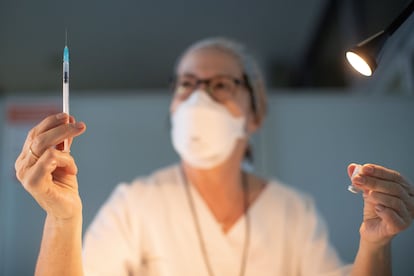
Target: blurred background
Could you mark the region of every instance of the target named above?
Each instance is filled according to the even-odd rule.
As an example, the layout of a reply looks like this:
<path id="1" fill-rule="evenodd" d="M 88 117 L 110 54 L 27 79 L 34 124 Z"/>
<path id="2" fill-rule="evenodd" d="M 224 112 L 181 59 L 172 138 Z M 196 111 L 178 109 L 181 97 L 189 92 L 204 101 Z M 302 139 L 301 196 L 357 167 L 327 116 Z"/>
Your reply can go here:
<path id="1" fill-rule="evenodd" d="M 0 91 L 5 94 L 13 92 L 54 90 L 59 87 L 62 51 L 65 41 L 65 29 L 68 29 L 68 44 L 71 54 L 72 81 L 71 88 L 80 90 L 99 89 L 99 90 L 165 88 L 172 73 L 172 67 L 177 56 L 193 41 L 209 36 L 227 36 L 244 42 L 255 54 L 261 63 L 271 87 L 307 88 L 312 87 L 329 87 L 346 88 L 354 85 L 361 78 L 350 72 L 343 58 L 345 49 L 386 27 L 403 9 L 410 2 L 406 0 L 308 0 L 284 0 L 280 1 L 270 0 L 246 1 L 227 0 L 195 1 L 127 1 L 45 1 L 39 2 L 2 0 L 0 4 Z"/>
<path id="2" fill-rule="evenodd" d="M 72 151 L 79 168 L 80 191 L 84 201 L 84 230 L 117 183 L 130 180 L 179 160 L 170 145 L 168 124 L 169 82 L 176 58 L 192 42 L 208 36 L 226 36 L 243 42 L 257 58 L 266 76 L 269 89 L 269 115 L 264 127 L 252 140 L 256 171 L 264 176 L 278 179 L 313 195 L 321 213 L 328 222 L 332 242 L 345 262 L 352 262 L 358 246 L 358 230 L 362 214 L 362 199 L 345 191 L 348 184 L 346 166 L 351 162 L 364 163 L 368 162 L 379 163 L 398 170 L 414 181 L 414 34 L 414 16 L 410 17 L 390 39 L 384 49 L 380 65 L 372 78 L 360 76 L 351 69 L 344 57 L 345 50 L 387 26 L 410 1 L 402 0 L 289 0 L 277 1 L 273 0 L 147 1 L 23 1 L 0 0 L 0 151 L 0 275 L 32 275 L 40 243 L 44 213 L 16 181 L 14 174 L 14 162 L 24 141 L 27 131 L 47 113 L 58 111 L 61 107 L 62 55 L 67 28 L 71 65 L 71 113 L 88 124 L 88 131 L 73 144 Z M 414 245 L 414 231 L 412 227 L 396 238 L 393 247 L 393 268 L 396 275 L 414 275 L 414 266 L 411 259 Z"/>

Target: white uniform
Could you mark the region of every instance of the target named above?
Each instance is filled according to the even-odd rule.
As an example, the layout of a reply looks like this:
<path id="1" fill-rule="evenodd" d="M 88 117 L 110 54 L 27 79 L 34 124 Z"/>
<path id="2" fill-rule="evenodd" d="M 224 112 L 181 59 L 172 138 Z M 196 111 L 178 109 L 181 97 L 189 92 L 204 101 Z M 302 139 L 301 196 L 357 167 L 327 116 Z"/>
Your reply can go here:
<path id="1" fill-rule="evenodd" d="M 110 198 L 103 206 L 86 233 L 84 241 L 84 261 L 85 275 L 113 275 L 208 276 L 192 214 L 179 167 L 173 166 L 156 172 L 150 177 L 137 180 L 130 184 L 120 184 L 115 190 Z M 293 189 L 275 181 L 271 181 L 249 209 L 250 226 L 250 240 L 245 275 L 319 275 L 343 275 L 348 273 L 350 266 L 343 267 L 329 244 L 324 224 L 318 215 L 311 200 Z M 191 188 L 197 213 L 211 266 L 216 276 L 235 276 L 239 274 L 245 237 L 245 217 L 241 218 L 227 233 L 223 233 L 219 224 L 195 189 Z"/>

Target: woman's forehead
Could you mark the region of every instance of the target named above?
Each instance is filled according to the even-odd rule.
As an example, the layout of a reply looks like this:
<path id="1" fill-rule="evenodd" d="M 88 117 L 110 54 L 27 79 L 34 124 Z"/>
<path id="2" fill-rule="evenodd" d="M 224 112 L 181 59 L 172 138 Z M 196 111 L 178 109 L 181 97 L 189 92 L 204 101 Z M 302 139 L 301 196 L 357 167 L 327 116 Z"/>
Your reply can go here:
<path id="1" fill-rule="evenodd" d="M 198 50 L 193 50 L 185 54 L 181 59 L 178 65 L 177 70 L 177 74 L 193 74 L 201 78 L 206 78 L 217 74 L 230 75 L 237 77 L 241 77 L 243 73 L 240 63 L 235 56 L 222 50 L 216 49 L 196 49 Z"/>

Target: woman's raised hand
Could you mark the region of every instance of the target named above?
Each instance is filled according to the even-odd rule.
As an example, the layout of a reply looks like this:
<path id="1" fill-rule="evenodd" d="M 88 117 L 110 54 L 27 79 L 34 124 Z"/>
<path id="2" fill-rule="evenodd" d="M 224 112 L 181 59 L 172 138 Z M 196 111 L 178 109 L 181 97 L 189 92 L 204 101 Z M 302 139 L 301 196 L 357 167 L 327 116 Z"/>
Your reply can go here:
<path id="1" fill-rule="evenodd" d="M 363 222 L 360 229 L 361 238 L 366 241 L 383 244 L 389 242 L 392 237 L 410 226 L 414 218 L 414 188 L 399 172 L 374 164 L 366 164 L 362 166 L 356 175 L 351 177 L 357 165 L 351 163 L 348 167 L 348 174 L 351 179 L 353 185 L 362 190 L 363 190 L 364 206 Z"/>
<path id="2" fill-rule="evenodd" d="M 81 135 L 86 129 L 86 125 L 81 122 L 75 122 L 75 119 L 64 113 L 49 116 L 29 131 L 21 152 L 15 163 L 16 175 L 23 186 L 49 215 L 57 219 L 68 219 L 81 214 L 82 206 L 78 191 L 77 174 L 77 168 L 74 160 L 69 152 L 62 152 L 63 141 L 68 138 L 70 144 L 75 136 Z"/>

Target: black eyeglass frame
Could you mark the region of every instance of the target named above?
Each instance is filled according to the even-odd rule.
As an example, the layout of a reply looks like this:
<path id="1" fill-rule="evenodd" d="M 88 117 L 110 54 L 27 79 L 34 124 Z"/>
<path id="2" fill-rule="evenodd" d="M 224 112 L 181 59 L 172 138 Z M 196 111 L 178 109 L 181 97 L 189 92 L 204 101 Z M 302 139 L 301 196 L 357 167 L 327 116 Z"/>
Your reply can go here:
<path id="1" fill-rule="evenodd" d="M 243 85 L 248 90 L 251 103 L 251 107 L 254 113 L 257 114 L 257 103 L 256 96 L 252 87 L 249 81 L 248 76 L 244 73 L 243 72 L 242 79 L 239 79 L 235 77 L 224 75 L 222 76 L 232 79 L 236 85 Z M 175 76 L 171 77 L 169 82 L 170 84 L 170 88 L 171 90 L 175 90 L 177 80 L 178 76 L 174 75 Z M 197 88 L 200 84 L 204 84 L 208 87 L 211 80 L 212 79 L 198 79 L 197 77 L 197 81 L 196 86 Z"/>

